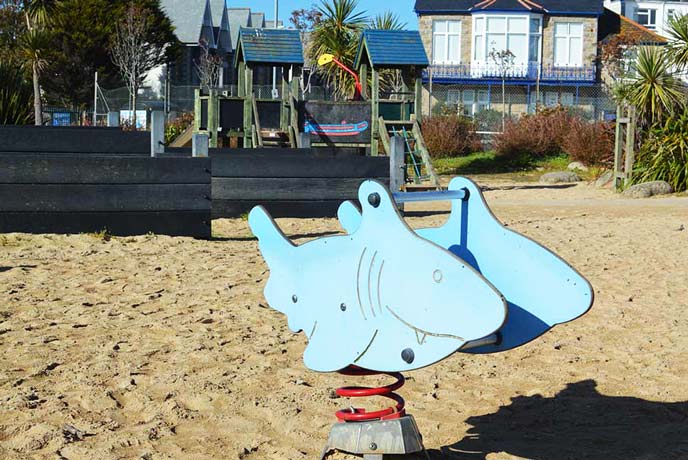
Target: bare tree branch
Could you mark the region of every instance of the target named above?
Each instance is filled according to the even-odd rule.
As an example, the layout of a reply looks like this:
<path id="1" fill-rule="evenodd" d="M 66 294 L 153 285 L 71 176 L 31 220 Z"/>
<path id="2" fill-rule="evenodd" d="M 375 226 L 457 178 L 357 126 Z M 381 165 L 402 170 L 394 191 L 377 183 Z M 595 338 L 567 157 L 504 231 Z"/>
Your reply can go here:
<path id="1" fill-rule="evenodd" d="M 200 87 L 209 90 L 212 88 L 216 88 L 220 86 L 220 72 L 222 68 L 222 58 L 219 56 L 211 53 L 208 43 L 204 38 L 198 43 L 201 50 L 200 58 L 198 62 L 194 62 L 195 68 L 200 81 Z"/>

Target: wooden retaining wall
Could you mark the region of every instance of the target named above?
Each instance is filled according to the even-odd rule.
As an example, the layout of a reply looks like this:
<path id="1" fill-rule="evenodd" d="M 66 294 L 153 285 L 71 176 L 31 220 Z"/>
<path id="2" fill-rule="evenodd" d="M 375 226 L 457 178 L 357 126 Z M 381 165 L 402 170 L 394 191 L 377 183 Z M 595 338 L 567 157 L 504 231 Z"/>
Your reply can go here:
<path id="1" fill-rule="evenodd" d="M 223 150 L 211 150 L 212 166 L 212 218 L 235 217 L 247 212 L 257 205 L 263 205 L 275 217 L 334 217 L 342 200 L 356 200 L 359 186 L 364 179 L 375 178 L 389 185 L 389 159 L 384 157 L 369 157 L 335 153 L 331 150 L 309 149 L 227 149 Z"/>
<path id="2" fill-rule="evenodd" d="M 13 153 L 92 153 L 127 155 L 131 154 L 140 155 L 150 155 L 151 144 L 149 132 L 123 131 L 118 128 L 92 127 L 60 127 L 12 126 L 0 125 L 0 152 Z"/>
<path id="3" fill-rule="evenodd" d="M 32 153 L 14 154 L 0 153 L 0 232 L 51 233 L 73 233 L 96 232 L 106 229 L 111 234 L 122 236 L 145 234 L 149 232 L 176 236 L 211 237 L 211 164 L 209 159 L 189 158 L 153 158 L 140 155 L 102 155 L 90 153 Z"/>

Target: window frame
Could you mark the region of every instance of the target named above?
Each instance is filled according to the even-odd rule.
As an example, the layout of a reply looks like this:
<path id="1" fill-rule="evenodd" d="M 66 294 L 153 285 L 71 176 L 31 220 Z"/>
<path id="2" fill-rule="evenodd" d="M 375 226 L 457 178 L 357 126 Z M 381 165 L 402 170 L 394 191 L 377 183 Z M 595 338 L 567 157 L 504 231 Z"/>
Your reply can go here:
<path id="1" fill-rule="evenodd" d="M 585 23 L 582 21 L 571 21 L 558 21 L 553 24 L 553 53 L 552 60 L 555 67 L 574 68 L 580 68 L 584 66 L 585 30 Z M 558 50 L 557 47 L 557 38 L 562 38 L 566 39 L 566 44 L 567 62 L 562 62 L 557 59 Z M 580 38 L 581 41 L 579 54 L 575 60 L 572 59 L 571 46 L 572 39 L 576 39 Z M 567 33 L 564 35 L 557 35 L 557 26 L 561 25 L 566 23 L 567 29 Z M 581 31 L 580 36 L 574 35 L 571 32 L 571 25 L 581 25 Z"/>
<path id="2" fill-rule="evenodd" d="M 636 8 L 636 18 L 638 23 L 644 27 L 650 30 L 657 31 L 657 9 L 653 8 Z M 640 19 L 641 15 L 647 17 L 647 23 L 643 24 Z M 655 20 L 652 23 L 651 20 Z"/>
<path id="3" fill-rule="evenodd" d="M 461 41 L 462 29 L 462 21 L 459 19 L 434 19 L 432 22 L 432 59 L 433 65 L 456 65 L 461 63 L 462 59 L 462 45 Z M 442 60 L 438 59 L 436 51 L 436 42 L 437 36 L 443 36 L 445 39 L 445 55 Z M 455 37 L 457 41 L 457 53 L 456 60 L 450 59 L 450 37 Z M 446 23 L 446 32 L 438 32 L 435 26 L 441 23 Z M 458 33 L 450 32 L 450 23 L 456 23 L 458 26 Z"/>
<path id="4" fill-rule="evenodd" d="M 505 26 L 504 35 L 504 41 L 508 50 L 509 36 L 525 35 L 526 46 L 525 49 L 525 62 L 515 61 L 514 66 L 525 66 L 529 64 L 538 64 L 542 62 L 542 43 L 544 20 L 542 14 L 520 13 L 481 13 L 472 15 L 472 62 L 479 64 L 489 64 L 489 54 L 491 50 L 488 45 L 487 40 L 488 35 L 497 35 L 501 33 L 489 32 L 489 19 L 499 18 L 504 19 Z M 525 33 L 521 32 L 510 32 L 509 27 L 511 22 L 510 19 L 526 19 Z M 537 61 L 531 60 L 532 39 L 535 39 L 537 44 Z M 538 20 L 538 31 L 533 32 L 531 28 L 531 21 Z M 478 51 L 477 40 L 480 40 L 482 56 L 478 56 Z M 482 21 L 482 27 L 479 26 L 479 21 Z"/>

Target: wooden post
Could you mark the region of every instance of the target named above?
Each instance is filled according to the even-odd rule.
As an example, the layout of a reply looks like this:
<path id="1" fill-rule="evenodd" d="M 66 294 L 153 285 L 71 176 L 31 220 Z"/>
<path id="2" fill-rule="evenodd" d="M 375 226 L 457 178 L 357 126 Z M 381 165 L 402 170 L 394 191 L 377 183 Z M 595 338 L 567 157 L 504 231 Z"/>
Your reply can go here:
<path id="1" fill-rule="evenodd" d="M 194 90 L 194 132 L 200 131 L 201 126 L 202 112 L 201 91 L 199 87 Z"/>
<path id="2" fill-rule="evenodd" d="M 243 125 L 244 135 L 244 148 L 252 148 L 253 146 L 252 138 L 253 120 L 252 114 L 253 112 L 252 107 L 253 85 L 253 68 L 249 65 L 245 65 L 245 72 L 244 109 L 244 121 Z"/>
<path id="3" fill-rule="evenodd" d="M 192 137 L 192 157 L 199 158 L 208 157 L 209 145 L 209 136 L 205 133 L 195 133 Z"/>
<path id="4" fill-rule="evenodd" d="M 372 72 L 371 105 L 371 123 L 372 127 L 371 132 L 371 156 L 377 156 L 379 147 L 378 145 L 379 133 L 379 71 L 373 66 Z"/>
<path id="5" fill-rule="evenodd" d="M 290 125 L 294 132 L 293 135 L 294 135 L 297 148 L 306 148 L 301 144 L 302 138 L 300 135 L 299 118 L 298 109 L 299 105 L 298 101 L 299 97 L 299 82 L 297 78 L 292 78 L 290 85 L 289 103 Z M 308 148 L 310 148 L 310 136 L 308 142 Z"/>
<path id="6" fill-rule="evenodd" d="M 155 157 L 161 154 L 164 154 L 165 148 L 164 142 L 165 138 L 165 114 L 161 111 L 153 111 L 151 115 L 151 157 Z"/>
<path id="7" fill-rule="evenodd" d="M 417 70 L 415 74 L 415 85 L 414 108 L 414 112 L 416 120 L 421 125 L 423 116 L 422 113 L 422 96 L 423 92 L 422 75 L 422 70 Z"/>
<path id="8" fill-rule="evenodd" d="M 282 92 L 280 116 L 280 130 L 285 133 L 288 132 L 290 122 L 289 117 L 289 95 L 290 91 L 289 86 L 289 73 L 287 67 L 282 67 L 282 86 L 281 90 Z"/>
<path id="9" fill-rule="evenodd" d="M 212 89 L 209 91 L 208 108 L 208 125 L 207 129 L 209 137 L 210 147 L 217 148 L 218 146 L 219 118 L 219 97 L 217 89 Z"/>
<path id="10" fill-rule="evenodd" d="M 361 95 L 363 100 L 368 100 L 368 67 L 366 63 L 361 63 L 359 74 L 360 79 L 362 88 Z"/>
<path id="11" fill-rule="evenodd" d="M 119 127 L 120 125 L 120 113 L 121 112 L 118 111 L 114 112 L 109 112 L 107 116 L 107 126 L 110 127 Z"/>
<path id="12" fill-rule="evenodd" d="M 623 110 L 621 106 L 617 106 L 616 121 L 615 140 L 614 163 L 614 167 L 613 184 L 615 189 L 617 190 L 621 189 L 623 151 L 624 147 L 623 142 L 623 122 L 622 118 L 623 114 Z"/>
<path id="13" fill-rule="evenodd" d="M 309 133 L 299 133 L 298 135 L 300 139 L 299 144 L 299 148 L 304 149 L 310 149 L 311 147 L 311 137 Z"/>
<path id="14" fill-rule="evenodd" d="M 624 171 L 625 173 L 624 186 L 629 186 L 631 182 L 632 178 L 635 159 L 635 141 L 636 119 L 636 114 L 635 107 L 631 106 L 629 109 L 628 120 L 626 131 L 626 150 Z"/>
<path id="15" fill-rule="evenodd" d="M 403 137 L 396 135 L 390 138 L 390 189 L 392 193 L 395 193 L 401 191 L 405 182 L 404 172 L 405 164 L 405 145 Z"/>
<path id="16" fill-rule="evenodd" d="M 402 87 L 402 96 L 400 108 L 400 116 L 399 120 L 407 120 L 406 116 L 407 110 L 408 104 L 407 106 L 407 101 L 408 93 L 410 89 L 409 80 L 411 77 L 409 71 L 406 69 L 402 69 L 401 73 Z"/>

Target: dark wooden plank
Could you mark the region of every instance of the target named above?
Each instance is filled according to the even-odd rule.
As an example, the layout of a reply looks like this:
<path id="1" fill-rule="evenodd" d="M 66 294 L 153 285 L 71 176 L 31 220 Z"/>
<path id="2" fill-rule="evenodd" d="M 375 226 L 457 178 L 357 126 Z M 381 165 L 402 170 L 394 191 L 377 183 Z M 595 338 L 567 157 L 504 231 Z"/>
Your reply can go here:
<path id="1" fill-rule="evenodd" d="M 86 185 L 0 184 L 0 211 L 7 212 L 77 212 L 138 211 L 210 210 L 210 184 L 116 185 Z"/>
<path id="2" fill-rule="evenodd" d="M 304 178 L 212 178 L 212 195 L 214 200 L 343 200 L 356 198 L 360 184 L 366 179 L 346 178 L 342 179 Z M 382 183 L 388 183 L 388 179 L 378 178 Z"/>
<path id="3" fill-rule="evenodd" d="M 52 213 L 30 212 L 23 213 L 7 212 L 0 212 L 0 233 L 20 232 L 25 233 L 49 233 L 68 234 L 98 232 L 105 229 L 111 234 L 119 236 L 141 235 L 151 232 L 157 234 L 175 236 L 188 236 L 200 238 L 207 238 L 211 237 L 210 210 L 204 211 L 146 212 L 118 212 L 96 213 L 91 212 L 69 213 Z"/>
<path id="4" fill-rule="evenodd" d="M 341 157 L 335 156 L 317 157 L 308 155 L 286 154 L 278 156 L 261 154 L 239 154 L 228 156 L 213 156 L 213 177 L 260 178 L 356 178 L 389 177 L 389 159 L 385 157 L 367 157 L 351 156 Z"/>
<path id="5" fill-rule="evenodd" d="M 25 126 L 0 126 L 0 151 L 7 152 L 25 152 L 60 153 L 64 152 L 77 153 L 102 153 L 141 154 L 150 153 L 150 132 L 126 131 L 116 128 L 84 127 L 47 127 Z"/>
<path id="6" fill-rule="evenodd" d="M 170 184 L 203 184 L 210 182 L 211 162 L 208 158 L 154 158 L 146 157 L 74 155 L 44 155 L 27 154 L 19 156 L 0 155 L 0 184 Z"/>
<path id="7" fill-rule="evenodd" d="M 341 200 L 278 201 L 271 201 L 213 200 L 213 206 L 212 213 L 213 219 L 226 218 L 235 218 L 244 215 L 256 206 L 260 205 L 264 206 L 273 217 L 313 218 L 324 217 L 332 218 L 336 217 L 338 209 L 342 202 Z"/>

